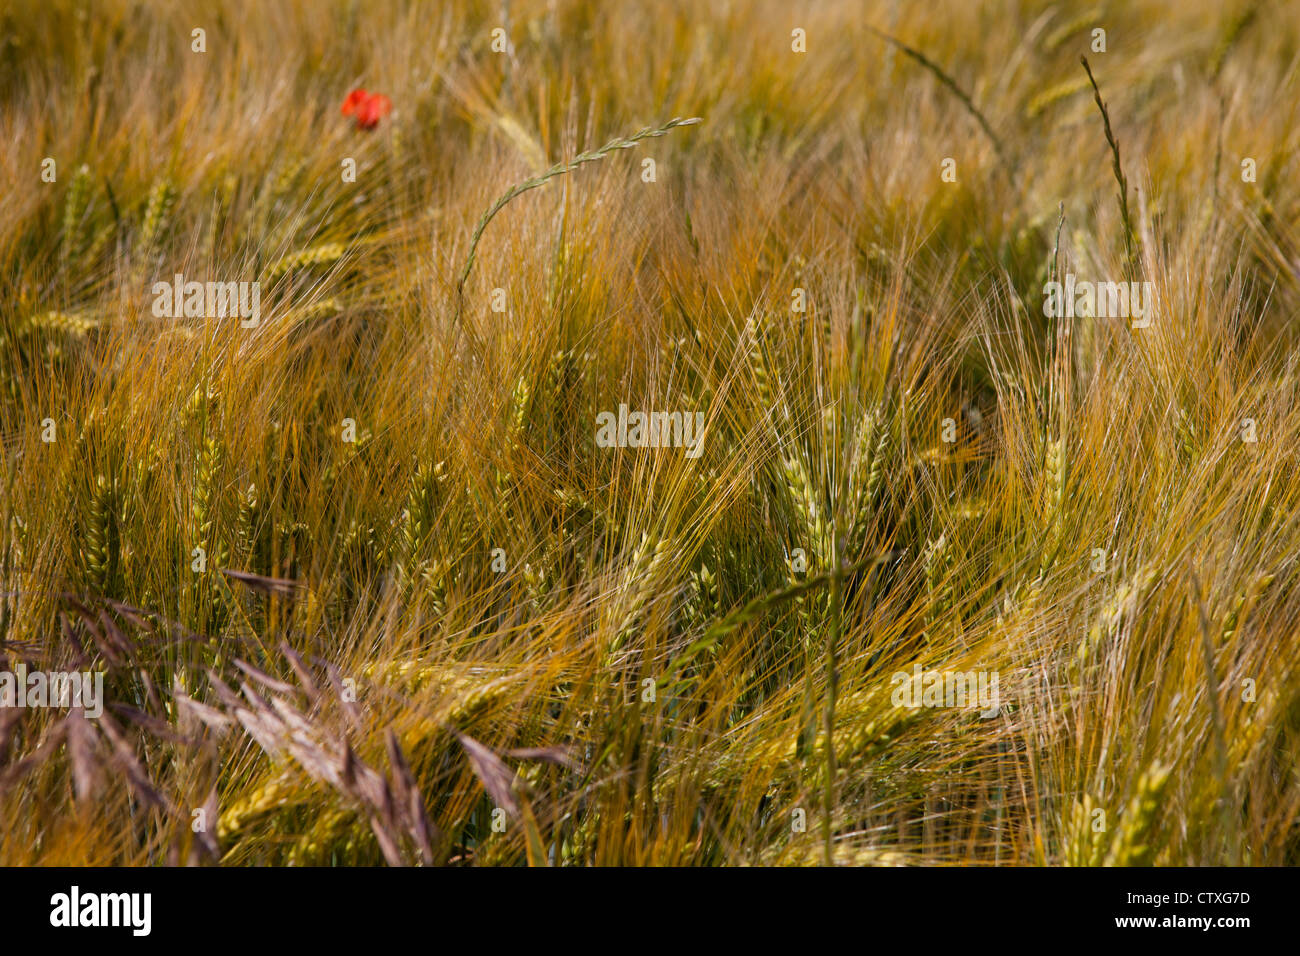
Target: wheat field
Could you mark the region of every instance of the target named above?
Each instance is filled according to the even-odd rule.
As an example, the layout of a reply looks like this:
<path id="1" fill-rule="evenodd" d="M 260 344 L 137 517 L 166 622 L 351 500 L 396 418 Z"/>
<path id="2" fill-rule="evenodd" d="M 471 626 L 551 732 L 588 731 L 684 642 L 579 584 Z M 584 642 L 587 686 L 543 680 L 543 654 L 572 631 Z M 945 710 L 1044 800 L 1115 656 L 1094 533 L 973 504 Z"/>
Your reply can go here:
<path id="1" fill-rule="evenodd" d="M 1300 8 L 1283 0 L 696 2 L 298 0 L 13 0 L 0 25 L 0 672 L 102 674 L 103 707 L 0 705 L 0 863 L 10 865 L 1282 865 L 1300 862 L 1300 351 Z M 1128 290 L 1131 315 L 1104 314 L 1103 299 L 1051 309 L 1047 288 L 1087 282 Z M 189 293 L 187 283 L 257 283 L 244 312 Z M 980 699 L 953 698 L 954 674 Z"/>

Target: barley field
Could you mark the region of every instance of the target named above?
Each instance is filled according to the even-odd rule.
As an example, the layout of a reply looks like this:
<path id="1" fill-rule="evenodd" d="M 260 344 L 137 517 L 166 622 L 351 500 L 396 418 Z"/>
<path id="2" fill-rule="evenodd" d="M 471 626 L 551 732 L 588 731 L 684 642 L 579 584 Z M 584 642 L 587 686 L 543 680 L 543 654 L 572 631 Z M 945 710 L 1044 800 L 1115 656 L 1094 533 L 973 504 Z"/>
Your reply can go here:
<path id="1" fill-rule="evenodd" d="M 1300 7 L 1283 0 L 696 2 L 297 0 L 11 0 L 0 22 L 0 865 L 1049 865 L 1282 865 L 1300 863 L 1300 326 Z M 81 704 L 57 694 L 59 675 L 87 675 Z"/>

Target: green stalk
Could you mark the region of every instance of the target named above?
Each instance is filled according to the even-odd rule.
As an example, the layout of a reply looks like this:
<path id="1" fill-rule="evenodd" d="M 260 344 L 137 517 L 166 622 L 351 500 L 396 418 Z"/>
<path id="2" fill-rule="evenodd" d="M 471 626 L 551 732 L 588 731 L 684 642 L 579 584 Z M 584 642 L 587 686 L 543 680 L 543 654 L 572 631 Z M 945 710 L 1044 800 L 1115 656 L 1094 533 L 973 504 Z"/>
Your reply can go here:
<path id="1" fill-rule="evenodd" d="M 909 46 L 890 35 L 876 28 L 868 26 L 868 30 L 889 44 L 898 49 L 930 72 L 953 93 L 966 109 L 976 120 L 993 146 L 1003 173 L 1010 180 L 1014 179 L 1014 171 L 1000 139 L 994 132 L 989 122 L 970 97 L 944 70 L 918 50 Z"/>
<path id="2" fill-rule="evenodd" d="M 660 137 L 677 127 L 699 124 L 703 118 L 696 117 L 686 119 L 676 118 L 657 128 L 646 127 L 625 138 L 615 138 L 597 150 L 582 153 L 567 162 L 556 164 L 544 173 L 515 185 L 497 200 L 481 217 L 471 238 L 469 252 L 457 283 L 457 316 L 458 320 L 463 310 L 463 289 L 473 267 L 476 250 L 486 226 L 507 204 L 521 194 L 544 185 L 552 179 L 575 170 L 585 164 L 600 160 L 615 150 L 631 148 L 644 139 Z"/>
<path id="3" fill-rule="evenodd" d="M 833 525 L 831 538 L 832 566 L 830 581 L 830 625 L 828 629 L 825 653 L 825 662 L 827 673 L 827 693 L 824 724 L 826 780 L 824 790 L 822 827 L 825 865 L 833 866 L 832 837 L 832 816 L 834 804 L 834 786 L 836 767 L 833 733 L 837 686 L 837 650 L 841 632 L 842 606 L 841 598 L 843 571 L 839 547 L 840 543 L 837 525 Z"/>
<path id="4" fill-rule="evenodd" d="M 1094 91 L 1095 101 L 1102 115 L 1105 135 L 1108 144 L 1112 153 L 1113 163 L 1113 173 L 1119 188 L 1118 202 L 1125 230 L 1125 246 L 1131 275 L 1135 277 L 1137 273 L 1138 263 L 1134 242 L 1136 234 L 1132 222 L 1128 203 L 1126 178 L 1123 173 L 1120 156 L 1120 148 L 1113 132 L 1108 111 L 1099 90 L 1086 56 L 1081 56 L 1081 61 Z"/>

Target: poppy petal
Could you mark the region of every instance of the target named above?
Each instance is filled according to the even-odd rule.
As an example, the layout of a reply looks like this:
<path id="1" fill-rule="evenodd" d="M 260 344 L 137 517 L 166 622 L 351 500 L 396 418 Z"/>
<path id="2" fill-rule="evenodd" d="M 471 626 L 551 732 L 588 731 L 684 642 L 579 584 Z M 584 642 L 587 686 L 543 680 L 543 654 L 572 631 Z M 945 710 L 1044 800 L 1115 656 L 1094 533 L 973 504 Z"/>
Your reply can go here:
<path id="1" fill-rule="evenodd" d="M 356 115 L 358 128 L 367 130 L 375 128 L 378 124 L 379 120 L 391 110 L 391 102 L 388 97 L 381 94 L 369 95 L 357 108 Z"/>
<path id="2" fill-rule="evenodd" d="M 358 88 L 350 92 L 343 103 L 341 111 L 344 116 L 351 115 L 355 112 L 368 100 L 370 95 L 364 89 Z"/>

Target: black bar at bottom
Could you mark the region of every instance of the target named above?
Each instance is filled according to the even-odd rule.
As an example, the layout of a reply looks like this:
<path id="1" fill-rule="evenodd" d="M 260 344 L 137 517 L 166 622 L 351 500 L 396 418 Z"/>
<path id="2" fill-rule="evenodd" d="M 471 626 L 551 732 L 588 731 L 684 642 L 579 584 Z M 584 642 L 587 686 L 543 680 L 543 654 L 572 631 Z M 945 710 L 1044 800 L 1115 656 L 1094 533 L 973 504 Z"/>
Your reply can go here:
<path id="1" fill-rule="evenodd" d="M 615 947 L 641 935 L 668 945 L 715 934 L 732 945 L 749 938 L 765 942 L 772 931 L 792 930 L 806 943 L 820 935 L 859 937 L 865 946 L 883 928 L 934 941 L 1095 940 L 1185 941 L 1191 935 L 1230 945 L 1261 929 L 1275 934 L 1290 929 L 1295 887 L 1294 871 L 1279 869 L 1072 870 L 1068 869 L 873 869 L 559 870 L 552 872 L 455 868 L 441 869 L 0 869 L 0 899 L 5 900 L 5 942 L 111 939 L 127 945 L 183 945 L 231 934 L 263 948 L 269 944 L 386 945 L 404 937 L 447 942 L 466 933 L 488 944 L 562 939 L 576 933 L 593 942 L 604 932 Z M 1055 936 L 1021 937 L 1036 931 L 1052 931 Z"/>

